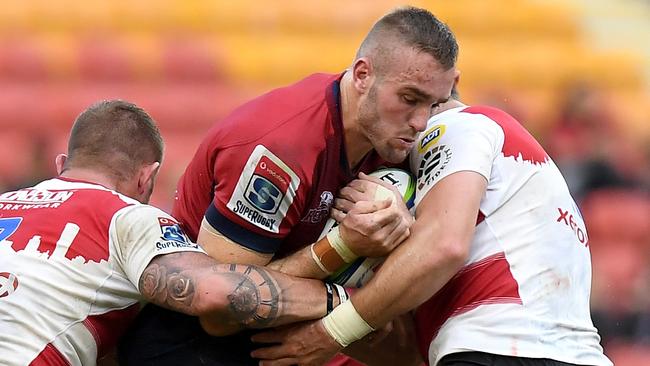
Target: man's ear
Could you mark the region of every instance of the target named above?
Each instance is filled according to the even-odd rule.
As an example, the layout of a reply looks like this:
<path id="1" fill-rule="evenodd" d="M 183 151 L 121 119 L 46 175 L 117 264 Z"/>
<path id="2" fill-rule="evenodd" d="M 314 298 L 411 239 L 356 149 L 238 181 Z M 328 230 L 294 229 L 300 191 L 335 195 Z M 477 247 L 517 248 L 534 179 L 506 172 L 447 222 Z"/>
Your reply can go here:
<path id="1" fill-rule="evenodd" d="M 160 167 L 160 162 L 153 162 L 153 163 L 146 165 L 141 168 L 140 173 L 138 179 L 138 193 L 141 194 L 145 193 L 149 187 L 153 187 L 153 184 Z"/>
<path id="2" fill-rule="evenodd" d="M 55 159 L 56 170 L 58 175 L 59 175 L 63 172 L 64 166 L 65 163 L 67 159 L 67 155 L 62 153 L 63 154 L 58 154 Z"/>
<path id="3" fill-rule="evenodd" d="M 456 88 L 457 90 L 459 82 L 461 73 L 459 70 L 456 70 L 455 76 L 454 79 L 454 88 Z"/>
<path id="4" fill-rule="evenodd" d="M 355 88 L 361 94 L 365 94 L 371 86 L 374 73 L 373 65 L 368 57 L 362 57 L 357 59 L 352 66 L 352 74 L 353 84 Z"/>

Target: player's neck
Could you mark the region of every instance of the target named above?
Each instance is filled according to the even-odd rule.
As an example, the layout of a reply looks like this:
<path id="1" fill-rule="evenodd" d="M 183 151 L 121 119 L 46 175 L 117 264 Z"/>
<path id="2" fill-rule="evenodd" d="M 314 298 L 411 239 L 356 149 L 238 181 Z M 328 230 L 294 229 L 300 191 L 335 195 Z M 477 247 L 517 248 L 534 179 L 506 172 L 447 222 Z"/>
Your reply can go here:
<path id="1" fill-rule="evenodd" d="M 103 186 L 109 189 L 117 191 L 117 184 L 116 179 L 105 174 L 92 169 L 82 168 L 69 168 L 60 173 L 60 177 L 83 181 L 98 184 Z"/>

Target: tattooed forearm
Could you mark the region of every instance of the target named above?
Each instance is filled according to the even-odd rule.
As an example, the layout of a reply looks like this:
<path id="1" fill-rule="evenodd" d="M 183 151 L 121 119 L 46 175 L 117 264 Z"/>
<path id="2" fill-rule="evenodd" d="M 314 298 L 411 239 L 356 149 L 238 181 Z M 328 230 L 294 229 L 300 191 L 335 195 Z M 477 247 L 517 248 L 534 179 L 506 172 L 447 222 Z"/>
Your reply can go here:
<path id="1" fill-rule="evenodd" d="M 229 276 L 236 282 L 234 290 L 227 296 L 229 301 L 229 309 L 233 318 L 238 319 L 243 325 L 253 328 L 257 328 L 270 326 L 277 319 L 279 311 L 279 290 L 277 284 L 264 268 L 247 265 L 230 264 L 226 270 L 225 266 L 217 266 L 213 267 L 216 273 L 229 273 Z"/>
<path id="2" fill-rule="evenodd" d="M 217 264 L 207 256 L 196 253 L 177 253 L 156 257 L 147 267 L 141 276 L 139 283 L 140 291 L 148 300 L 177 311 L 198 315 L 206 312 L 216 322 L 231 326 L 257 328 L 270 326 L 277 320 L 280 308 L 279 303 L 280 290 L 278 285 L 265 268 L 248 265 L 228 264 Z M 210 309 L 206 309 L 205 303 L 209 303 Z"/>
<path id="3" fill-rule="evenodd" d="M 193 252 L 183 252 L 157 256 L 149 264 L 143 272 L 139 280 L 139 290 L 147 300 L 164 307 L 198 317 L 205 330 L 214 335 L 231 334 L 243 328 L 260 328 L 280 325 L 301 320 L 318 318 L 324 316 L 326 295 L 322 282 L 318 281 L 290 277 L 263 267 L 239 264 L 220 264 L 205 254 Z"/>
<path id="4" fill-rule="evenodd" d="M 190 307 L 195 294 L 195 287 L 191 277 L 179 271 L 170 271 L 164 264 L 152 263 L 144 271 L 140 279 L 140 289 L 145 297 L 160 304 L 164 304 L 176 310 L 185 311 Z"/>
<path id="5" fill-rule="evenodd" d="M 192 280 L 188 277 L 181 274 L 170 274 L 167 279 L 167 284 L 169 299 L 180 304 L 187 307 L 191 305 L 194 295 L 194 284 Z"/>

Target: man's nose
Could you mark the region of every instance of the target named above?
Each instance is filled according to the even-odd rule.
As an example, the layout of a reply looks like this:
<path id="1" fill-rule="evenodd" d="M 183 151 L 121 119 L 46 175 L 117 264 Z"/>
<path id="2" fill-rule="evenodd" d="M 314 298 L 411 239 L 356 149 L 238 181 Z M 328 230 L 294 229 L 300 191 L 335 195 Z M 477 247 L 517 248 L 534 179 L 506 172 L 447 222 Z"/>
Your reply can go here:
<path id="1" fill-rule="evenodd" d="M 409 125 L 418 132 L 421 132 L 425 130 L 427 125 L 427 122 L 431 114 L 431 110 L 428 106 L 425 108 L 419 108 L 412 116 L 409 122 Z"/>

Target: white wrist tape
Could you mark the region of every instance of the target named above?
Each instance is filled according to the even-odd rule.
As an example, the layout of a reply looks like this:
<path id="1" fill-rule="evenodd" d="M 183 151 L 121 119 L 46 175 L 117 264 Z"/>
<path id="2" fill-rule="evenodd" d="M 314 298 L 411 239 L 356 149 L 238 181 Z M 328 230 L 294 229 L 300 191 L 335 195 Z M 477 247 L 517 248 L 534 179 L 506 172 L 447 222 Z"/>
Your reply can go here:
<path id="1" fill-rule="evenodd" d="M 329 335 L 337 341 L 342 347 L 346 347 L 350 344 L 362 338 L 374 330 L 357 312 L 350 300 L 338 306 L 328 315 L 322 319 L 323 324 Z"/>
<path id="2" fill-rule="evenodd" d="M 330 244 L 334 249 L 346 263 L 350 263 L 359 257 L 350 250 L 341 237 L 338 226 L 336 226 L 327 234 L 327 238 Z"/>
<path id="3" fill-rule="evenodd" d="M 376 191 L 374 195 L 374 200 L 377 201 L 383 200 L 390 199 L 393 201 L 395 200 L 395 196 L 393 192 L 391 190 L 380 185 L 378 185 Z"/>

